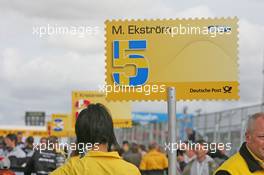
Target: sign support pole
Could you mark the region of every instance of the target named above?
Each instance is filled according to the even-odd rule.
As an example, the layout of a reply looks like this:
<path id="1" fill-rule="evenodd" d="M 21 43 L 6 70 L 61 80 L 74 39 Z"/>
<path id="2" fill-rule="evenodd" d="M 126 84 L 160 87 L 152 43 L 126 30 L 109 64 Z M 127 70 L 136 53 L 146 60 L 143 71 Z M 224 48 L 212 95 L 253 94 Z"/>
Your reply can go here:
<path id="1" fill-rule="evenodd" d="M 168 127 L 169 143 L 170 145 L 174 145 L 175 142 L 176 144 L 176 91 L 174 87 L 169 87 L 168 90 L 168 96 L 167 100 L 168 108 Z M 173 147 L 170 148 L 172 148 L 169 152 L 169 166 L 168 171 L 169 169 L 169 175 L 176 175 L 176 154 L 176 150 L 173 149 Z"/>

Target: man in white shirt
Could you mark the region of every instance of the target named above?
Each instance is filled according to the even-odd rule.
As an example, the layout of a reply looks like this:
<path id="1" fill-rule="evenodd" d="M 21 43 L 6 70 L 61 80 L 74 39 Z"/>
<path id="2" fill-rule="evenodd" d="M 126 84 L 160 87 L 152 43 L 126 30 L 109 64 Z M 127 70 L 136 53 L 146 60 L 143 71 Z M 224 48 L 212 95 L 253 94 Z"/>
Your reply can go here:
<path id="1" fill-rule="evenodd" d="M 15 134 L 8 134 L 5 138 L 6 147 L 7 147 L 6 155 L 7 157 L 14 156 L 18 158 L 22 158 L 26 157 L 26 155 L 24 151 L 20 148 L 17 145 L 17 138 Z"/>
<path id="2" fill-rule="evenodd" d="M 206 143 L 203 141 L 198 141 L 195 146 L 195 151 L 196 155 L 195 159 L 191 160 L 185 168 L 183 172 L 183 175 L 212 175 L 217 166 L 215 162 L 211 157 L 207 155 L 208 150 L 204 149 L 207 147 L 202 146 Z"/>
<path id="3" fill-rule="evenodd" d="M 186 147 L 184 156 L 184 160 L 187 164 L 196 158 L 195 150 L 191 147 L 187 146 L 189 145 L 189 142 L 187 142 L 185 143 Z"/>
<path id="4" fill-rule="evenodd" d="M 26 164 L 26 159 L 25 160 L 25 162 L 21 162 L 21 161 L 17 159 L 21 158 L 25 158 L 26 157 L 26 155 L 24 151 L 18 146 L 17 145 L 17 136 L 14 134 L 8 134 L 5 138 L 6 149 L 8 149 L 5 151 L 5 155 L 10 161 L 11 165 L 10 169 L 13 169 L 15 171 L 16 175 L 24 175 L 23 168 Z"/>

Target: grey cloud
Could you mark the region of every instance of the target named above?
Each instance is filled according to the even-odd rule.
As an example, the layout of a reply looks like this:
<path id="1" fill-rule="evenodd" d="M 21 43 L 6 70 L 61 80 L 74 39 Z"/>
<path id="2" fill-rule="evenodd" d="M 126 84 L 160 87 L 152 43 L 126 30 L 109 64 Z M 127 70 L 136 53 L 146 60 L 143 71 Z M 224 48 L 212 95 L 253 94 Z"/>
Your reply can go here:
<path id="1" fill-rule="evenodd" d="M 143 14 L 151 14 L 152 9 L 146 9 L 146 7 L 154 3 L 150 0 L 142 1 L 138 0 L 132 1 L 124 1 L 120 0 L 116 1 L 101 0 L 99 1 L 91 0 L 87 1 L 83 0 L 78 1 L 62 0 L 50 1 L 42 0 L 38 1 L 30 0 L 22 2 L 18 0 L 10 1 L 5 0 L 1 2 L 1 8 L 7 11 L 11 10 L 27 16 L 32 17 L 51 19 L 65 20 L 72 19 L 78 19 L 76 20 L 85 19 L 95 18 L 97 19 L 122 17 L 123 14 L 135 16 L 133 15 L 138 13 Z M 161 1 L 157 1 L 155 6 L 152 7 L 155 9 L 157 9 L 165 5 Z"/>
<path id="2" fill-rule="evenodd" d="M 177 102 L 178 111 L 182 111 L 183 106 L 189 106 L 189 112 L 194 112 L 197 108 L 202 108 L 204 112 L 210 112 L 245 105 L 258 103 L 261 99 L 260 96 L 262 89 L 262 76 L 261 78 L 262 63 L 263 35 L 264 29 L 262 18 L 256 15 L 261 12 L 259 9 L 264 7 L 263 3 L 259 1 L 236 1 L 230 5 L 230 1 L 213 1 L 206 0 L 199 2 L 195 0 L 193 5 L 189 2 L 161 1 L 154 2 L 149 0 L 145 1 L 117 1 L 115 2 L 106 0 L 100 1 L 64 1 L 60 0 L 50 1 L 9 1 L 5 0 L 0 2 L 1 24 L 0 35 L 3 39 L 0 44 L 0 122 L 14 122 L 14 119 L 21 123 L 25 110 L 44 110 L 48 113 L 57 112 L 70 112 L 71 108 L 71 90 L 76 89 L 84 90 L 91 89 L 96 89 L 98 85 L 104 83 L 104 50 L 103 21 L 108 18 L 167 18 L 186 17 L 231 16 L 238 15 L 240 18 L 240 58 L 239 62 L 241 70 L 240 81 L 241 79 L 241 100 L 235 102 L 219 101 L 215 102 L 211 101 L 203 102 Z M 83 38 L 79 38 L 66 35 L 52 36 L 40 39 L 32 35 L 32 27 L 38 25 L 44 25 L 46 24 L 73 25 L 84 25 L 99 26 L 102 32 L 96 36 L 90 36 Z M 145 111 L 166 112 L 166 102 L 142 102 L 140 103 L 133 103 L 133 110 L 138 111 Z M 253 11 L 249 14 L 242 9 L 247 7 Z M 236 4 L 241 2 L 240 7 Z M 253 8 L 257 8 L 254 12 Z"/>

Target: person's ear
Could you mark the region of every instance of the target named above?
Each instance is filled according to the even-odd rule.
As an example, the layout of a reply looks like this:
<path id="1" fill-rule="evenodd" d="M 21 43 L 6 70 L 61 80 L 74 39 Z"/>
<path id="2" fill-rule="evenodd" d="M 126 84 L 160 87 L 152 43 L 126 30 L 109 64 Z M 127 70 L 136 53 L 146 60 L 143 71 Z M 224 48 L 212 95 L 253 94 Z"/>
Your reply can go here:
<path id="1" fill-rule="evenodd" d="M 251 135 L 249 131 L 246 131 L 245 136 L 247 144 L 248 143 L 249 143 L 251 139 Z"/>

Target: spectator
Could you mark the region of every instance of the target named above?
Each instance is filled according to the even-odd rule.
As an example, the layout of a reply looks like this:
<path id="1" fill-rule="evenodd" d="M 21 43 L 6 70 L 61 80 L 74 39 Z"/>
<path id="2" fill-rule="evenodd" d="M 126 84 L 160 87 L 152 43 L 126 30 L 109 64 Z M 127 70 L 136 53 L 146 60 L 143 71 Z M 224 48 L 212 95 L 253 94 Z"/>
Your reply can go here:
<path id="1" fill-rule="evenodd" d="M 195 159 L 196 157 L 195 151 L 194 151 L 192 146 L 189 146 L 189 142 L 185 142 L 186 146 L 187 144 L 186 149 L 184 155 L 184 159 L 187 164 L 191 161 Z"/>
<path id="2" fill-rule="evenodd" d="M 22 158 L 26 157 L 26 154 L 21 150 L 19 146 L 17 146 L 17 136 L 14 134 L 8 134 L 5 138 L 6 150 L 7 148 L 6 156 L 8 157 L 13 156 L 18 158 Z"/>
<path id="3" fill-rule="evenodd" d="M 65 163 L 67 157 L 65 151 L 64 153 L 64 148 L 59 146 L 58 138 L 55 136 L 50 136 L 48 140 L 49 143 L 47 144 L 53 145 L 53 149 L 56 154 L 56 166 L 57 168 L 61 166 Z"/>
<path id="4" fill-rule="evenodd" d="M 143 175 L 163 175 L 166 170 L 167 170 L 168 166 L 168 160 L 165 154 L 162 153 L 157 151 L 157 147 L 158 148 L 156 143 L 152 143 L 149 147 L 149 151 L 143 158 L 140 164 L 140 169 Z"/>
<path id="5" fill-rule="evenodd" d="M 204 144 L 205 142 L 201 140 L 202 141 L 197 141 L 196 145 L 195 143 L 195 148 L 196 158 L 189 162 L 187 166 L 184 168 L 183 175 L 212 175 L 215 170 L 217 167 L 216 163 L 215 162 L 211 157 L 207 155 L 208 149 L 207 151 L 204 147 Z"/>
<path id="6" fill-rule="evenodd" d="M 34 154 L 27 160 L 27 165 L 25 169 L 25 175 L 31 175 L 31 173 L 34 173 L 38 175 L 47 175 L 56 169 L 56 153 L 54 149 L 51 149 L 49 148 L 47 143 L 45 143 L 43 142 L 48 139 L 40 139 L 41 143 L 40 147 L 38 147 L 38 150 L 34 150 Z"/>
<path id="7" fill-rule="evenodd" d="M 123 159 L 133 164 L 138 167 L 139 167 L 141 160 L 141 154 L 139 153 L 138 146 L 136 143 L 132 143 L 130 149 L 130 151 L 126 154 L 124 155 Z"/>
<path id="8" fill-rule="evenodd" d="M 208 154 L 209 156 L 213 158 L 218 165 L 220 165 L 225 161 L 229 158 L 228 157 L 225 153 L 224 150 L 222 150 L 216 149 L 216 153 L 215 151 L 214 153 L 210 151 Z"/>
<path id="9" fill-rule="evenodd" d="M 142 157 L 147 153 L 146 146 L 142 144 L 140 144 L 139 147 L 139 153 L 141 153 L 141 157 Z"/>
<path id="10" fill-rule="evenodd" d="M 191 128 L 186 128 L 187 140 L 194 143 L 199 140 L 203 139 L 203 137 L 197 132 L 193 129 Z"/>
<path id="11" fill-rule="evenodd" d="M 64 165 L 59 168 L 50 174 L 53 175 L 92 175 L 99 174 L 105 175 L 109 174 L 118 175 L 122 175 L 126 174 L 133 175 L 140 175 L 140 173 L 136 166 L 123 160 L 118 154 L 117 152 L 110 152 L 111 146 L 117 144 L 117 142 L 114 134 L 113 123 L 112 118 L 108 110 L 101 104 L 90 104 L 87 108 L 81 111 L 78 117 L 76 122 L 75 129 L 78 144 L 87 145 L 92 145 L 89 151 L 84 147 L 80 151 L 82 158 L 78 159 L 77 158 L 71 159 Z"/>
<path id="12" fill-rule="evenodd" d="M 40 144 L 47 144 L 47 138 L 45 137 L 41 137 L 40 140 Z"/>
<path id="13" fill-rule="evenodd" d="M 122 151 L 121 152 L 123 158 L 124 156 L 124 155 L 128 153 L 130 151 L 130 147 L 129 142 L 125 140 L 124 142 L 123 140 L 122 147 Z"/>
<path id="14" fill-rule="evenodd" d="M 2 136 L 0 136 L 0 156 L 4 156 L 5 145 L 4 141 L 4 137 Z"/>
<path id="15" fill-rule="evenodd" d="M 23 139 L 23 134 L 20 130 L 18 133 L 17 131 L 17 146 L 21 148 L 21 150 L 24 146 L 24 142 L 22 141 Z"/>
<path id="16" fill-rule="evenodd" d="M 250 174 L 263 175 L 264 173 L 264 163 L 263 165 L 264 159 L 264 113 L 256 113 L 249 118 L 245 135 L 246 135 L 246 142 L 243 143 L 238 153 L 237 153 L 221 165 L 215 173 L 215 175 L 252 175 Z"/>
<path id="17" fill-rule="evenodd" d="M 17 136 L 14 134 L 9 134 L 5 137 L 6 151 L 6 156 L 10 161 L 10 165 L 11 163 L 10 169 L 14 170 L 17 175 L 23 174 L 24 168 L 26 161 L 24 158 L 26 157 L 26 155 L 22 149 L 18 146 L 17 145 Z"/>
<path id="18" fill-rule="evenodd" d="M 71 151 L 70 156 L 71 158 L 76 157 L 80 157 L 79 151 L 76 149 L 72 150 Z M 76 143 L 76 145 L 77 145 L 77 144 Z"/>
<path id="19" fill-rule="evenodd" d="M 118 145 L 112 145 L 112 149 L 110 150 L 117 152 L 118 152 L 119 156 L 121 156 L 122 158 L 123 153 L 124 153 L 122 148 Z"/>
<path id="20" fill-rule="evenodd" d="M 180 172 L 183 172 L 184 169 L 187 164 L 185 161 L 184 156 L 184 151 L 180 150 L 177 150 L 177 163 L 178 165 L 177 166 Z"/>
<path id="21" fill-rule="evenodd" d="M 32 136 L 28 136 L 30 137 L 27 137 L 25 144 L 25 148 L 24 146 L 23 150 L 25 153 L 27 157 L 32 157 L 32 156 L 34 152 L 33 148 L 34 148 L 33 144 L 34 142 L 34 138 Z"/>

